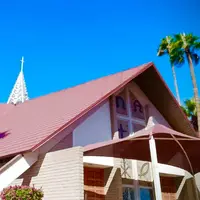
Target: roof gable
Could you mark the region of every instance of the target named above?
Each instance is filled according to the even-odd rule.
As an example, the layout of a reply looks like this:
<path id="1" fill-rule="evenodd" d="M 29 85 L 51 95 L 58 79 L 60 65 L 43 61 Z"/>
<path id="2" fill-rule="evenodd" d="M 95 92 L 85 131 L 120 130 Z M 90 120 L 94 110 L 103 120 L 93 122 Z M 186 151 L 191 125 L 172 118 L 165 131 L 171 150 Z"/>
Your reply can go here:
<path id="1" fill-rule="evenodd" d="M 37 148 L 44 143 L 50 138 L 54 137 L 58 133 L 61 128 L 65 128 L 72 124 L 82 116 L 95 107 L 107 99 L 111 95 L 124 86 L 133 79 L 137 77 L 145 71 L 152 67 L 155 69 L 152 63 L 148 63 L 136 68 L 133 68 L 116 74 L 108 76 L 71 88 L 47 95 L 42 97 L 27 101 L 22 104 L 12 105 L 12 109 L 9 109 L 4 116 L 0 118 L 0 132 L 6 132 L 10 133 L 8 136 L 0 140 L 0 157 L 11 155 L 21 152 L 32 150 Z M 192 133 L 193 129 L 190 129 L 190 133 Z M 168 90 L 168 95 L 172 95 L 169 92 Z"/>
<path id="2" fill-rule="evenodd" d="M 81 116 L 110 96 L 110 95 L 116 91 L 118 87 L 123 86 L 131 80 L 135 76 L 151 64 L 146 64 L 137 68 L 133 68 L 129 70 L 105 77 L 71 88 L 54 93 L 31 100 L 27 101 L 22 104 L 14 105 L 11 111 L 6 114 L 0 121 L 0 132 L 6 132 L 10 133 L 8 137 L 0 140 L 0 157 L 26 151 L 34 148 L 44 142 L 47 138 L 51 137 L 57 133 L 56 131 L 62 127 L 67 126 L 77 120 Z"/>

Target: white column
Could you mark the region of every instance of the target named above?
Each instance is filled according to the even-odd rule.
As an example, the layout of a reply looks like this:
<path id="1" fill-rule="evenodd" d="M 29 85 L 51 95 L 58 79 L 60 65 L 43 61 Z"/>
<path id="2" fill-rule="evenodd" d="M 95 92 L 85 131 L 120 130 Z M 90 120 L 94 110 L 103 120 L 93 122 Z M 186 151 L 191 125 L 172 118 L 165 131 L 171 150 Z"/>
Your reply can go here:
<path id="1" fill-rule="evenodd" d="M 138 177 L 137 165 L 137 161 L 135 160 L 131 160 L 132 170 L 132 177 L 134 181 L 133 180 L 134 188 L 135 200 L 140 200 L 139 182 Z M 131 108 L 131 104 L 130 100 L 129 91 L 127 87 L 126 90 L 126 94 L 127 102 L 127 106 L 129 121 L 128 120 L 129 126 L 130 135 L 131 137 L 134 133 L 132 125 L 132 120 L 131 122 L 132 117 Z"/>
<path id="2" fill-rule="evenodd" d="M 136 200 L 140 200 L 140 191 L 139 184 L 138 175 L 137 164 L 137 160 L 132 160 L 132 176 L 134 180 L 133 182 L 135 191 L 134 194 L 135 194 L 135 198 Z"/>
<path id="3" fill-rule="evenodd" d="M 157 155 L 155 140 L 154 139 L 152 135 L 151 138 L 149 141 L 150 150 L 152 166 L 152 172 L 154 184 L 154 188 L 156 200 L 162 200 L 162 197 L 161 186 L 159 172 L 158 166 Z"/>

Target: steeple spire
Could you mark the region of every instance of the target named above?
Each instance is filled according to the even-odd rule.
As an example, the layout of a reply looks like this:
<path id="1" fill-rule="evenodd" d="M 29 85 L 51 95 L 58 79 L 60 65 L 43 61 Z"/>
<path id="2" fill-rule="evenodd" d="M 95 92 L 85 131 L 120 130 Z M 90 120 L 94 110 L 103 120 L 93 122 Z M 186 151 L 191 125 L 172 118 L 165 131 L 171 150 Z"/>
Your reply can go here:
<path id="1" fill-rule="evenodd" d="M 24 57 L 22 57 L 21 62 L 21 69 L 17 79 L 11 93 L 7 102 L 8 104 L 10 103 L 15 104 L 22 103 L 26 100 L 28 100 L 28 94 L 25 81 L 23 72 L 24 64 Z"/>

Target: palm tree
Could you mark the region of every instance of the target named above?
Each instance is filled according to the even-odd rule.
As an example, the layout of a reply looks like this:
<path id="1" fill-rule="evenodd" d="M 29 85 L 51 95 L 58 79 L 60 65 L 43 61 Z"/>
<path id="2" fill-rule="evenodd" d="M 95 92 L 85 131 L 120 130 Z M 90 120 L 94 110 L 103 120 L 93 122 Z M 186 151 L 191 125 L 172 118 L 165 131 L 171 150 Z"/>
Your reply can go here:
<path id="1" fill-rule="evenodd" d="M 180 105 L 180 98 L 178 86 L 177 81 L 175 69 L 174 62 L 175 62 L 174 58 L 172 54 L 173 46 L 173 38 L 169 36 L 165 36 L 167 37 L 162 39 L 157 52 L 157 56 L 162 56 L 167 54 L 169 56 L 171 65 L 172 73 L 173 76 L 175 89 L 176 95 L 177 100 Z"/>
<path id="2" fill-rule="evenodd" d="M 185 60 L 185 57 L 188 62 L 191 76 L 193 87 L 194 94 L 194 98 L 196 105 L 197 118 L 198 126 L 198 131 L 200 132 L 199 128 L 200 128 L 200 107 L 198 93 L 198 89 L 195 75 L 194 68 L 193 64 L 198 64 L 198 63 L 200 59 L 197 53 L 198 50 L 200 50 L 200 44 L 199 37 L 195 36 L 192 34 L 188 34 L 182 33 L 184 34 L 178 34 L 174 36 L 175 40 L 175 41 L 172 48 L 172 53 L 175 60 L 174 59 L 174 64 L 183 64 Z M 176 58 L 177 56 L 177 60 Z"/>
<path id="3" fill-rule="evenodd" d="M 198 130 L 197 119 L 197 115 L 196 104 L 194 98 L 190 99 L 189 99 L 185 101 L 184 102 L 184 106 L 181 106 L 184 112 L 190 121 L 196 131 Z"/>

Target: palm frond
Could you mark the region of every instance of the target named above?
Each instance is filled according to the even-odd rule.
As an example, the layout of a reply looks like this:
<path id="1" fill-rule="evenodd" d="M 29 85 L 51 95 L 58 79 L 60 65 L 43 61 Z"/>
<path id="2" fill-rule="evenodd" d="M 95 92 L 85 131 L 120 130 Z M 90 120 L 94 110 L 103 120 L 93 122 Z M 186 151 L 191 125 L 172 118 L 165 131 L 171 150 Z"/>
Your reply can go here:
<path id="1" fill-rule="evenodd" d="M 175 34 L 174 37 L 174 46 L 177 48 L 182 48 L 183 47 L 183 43 L 182 36 L 181 34 Z"/>
<path id="2" fill-rule="evenodd" d="M 194 98 L 190 99 L 189 99 L 185 101 L 184 102 L 184 106 L 181 106 L 183 111 L 186 115 L 190 121 L 193 126 L 195 130 L 198 130 L 197 117 L 196 106 L 196 102 L 195 104 Z"/>
<path id="3" fill-rule="evenodd" d="M 187 34 L 178 34 L 174 35 L 175 41 L 175 45 L 176 43 L 177 48 L 189 49 L 193 48 L 196 49 L 200 49 L 200 43 L 199 39 L 200 39 L 199 37 L 194 35 L 191 33 Z"/>
<path id="4" fill-rule="evenodd" d="M 162 56 L 168 53 L 169 52 L 165 51 L 158 49 L 157 52 L 157 56 Z"/>
<path id="5" fill-rule="evenodd" d="M 194 53 L 191 53 L 191 58 L 195 65 L 197 65 L 199 63 L 200 59 L 200 56 L 199 58 L 198 54 Z"/>
<path id="6" fill-rule="evenodd" d="M 185 59 L 184 52 L 182 49 L 177 48 L 173 48 L 170 54 L 170 62 L 175 65 L 175 66 L 180 67 L 185 63 Z"/>
<path id="7" fill-rule="evenodd" d="M 186 111 L 188 117 L 196 116 L 197 115 L 196 108 L 196 104 L 193 98 L 191 99 L 187 99 L 189 100 L 184 101 L 185 106 L 183 107 L 187 110 Z"/>
<path id="8" fill-rule="evenodd" d="M 190 115 L 187 109 L 183 106 L 181 106 L 181 107 L 183 111 L 186 115 L 188 117 L 190 117 Z"/>
<path id="9" fill-rule="evenodd" d="M 161 42 L 157 51 L 157 56 L 162 56 L 168 53 L 168 44 L 166 38 L 163 38 L 161 41 Z"/>
<path id="10" fill-rule="evenodd" d="M 196 41 L 193 46 L 195 50 L 200 50 L 200 42 Z"/>
<path id="11" fill-rule="evenodd" d="M 181 34 L 174 34 L 174 37 L 175 41 L 181 40 L 182 38 L 181 39 Z"/>
<path id="12" fill-rule="evenodd" d="M 196 43 L 199 39 L 199 37 L 194 35 L 191 33 L 190 34 L 186 34 L 185 36 L 185 40 L 188 46 L 191 47 L 195 44 L 195 41 Z"/>

